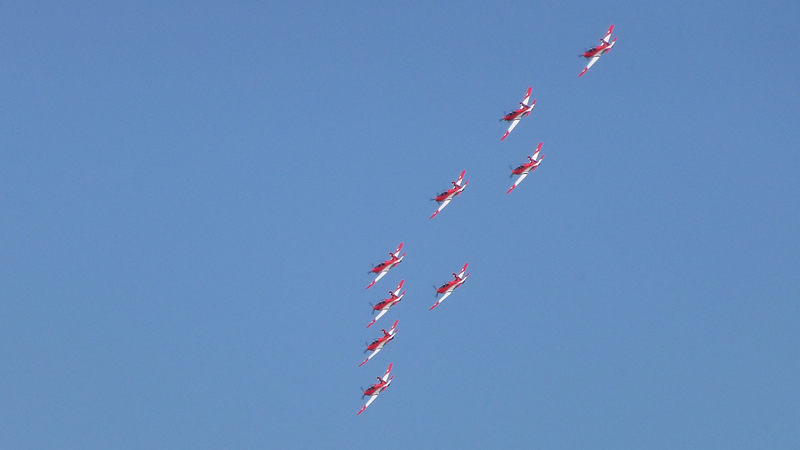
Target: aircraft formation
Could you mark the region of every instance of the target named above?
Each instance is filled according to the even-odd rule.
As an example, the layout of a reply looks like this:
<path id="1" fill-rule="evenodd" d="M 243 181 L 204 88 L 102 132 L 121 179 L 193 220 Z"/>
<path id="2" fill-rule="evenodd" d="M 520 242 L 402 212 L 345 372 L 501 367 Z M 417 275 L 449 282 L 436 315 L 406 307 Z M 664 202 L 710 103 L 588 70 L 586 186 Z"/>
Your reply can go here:
<path id="1" fill-rule="evenodd" d="M 504 115 L 500 120 L 511 123 L 500 141 L 504 141 L 524 117 L 528 117 L 535 106 L 537 100 L 530 101 L 532 87 L 529 87 L 523 99 L 515 110 Z M 540 141 L 532 156 L 527 157 L 528 161 L 512 169 L 510 177 L 518 176 L 515 182 L 505 193 L 510 194 L 528 175 L 536 170 L 544 158 L 545 154 L 540 154 L 543 145 Z M 462 170 L 457 180 L 451 181 L 452 187 L 435 196 L 432 200 L 436 201 L 439 206 L 429 219 L 433 219 L 448 205 L 463 192 L 470 180 L 463 181 L 467 170 Z M 459 273 L 452 273 L 453 279 L 435 288 L 437 300 L 428 310 L 434 310 L 459 287 L 465 283 L 470 274 L 467 269 L 469 263 L 465 263 Z M 586 50 L 581 56 L 589 61 L 585 68 L 577 76 L 582 77 L 595 63 L 615 45 L 617 38 L 610 39 L 615 25 L 612 24 L 598 46 Z M 356 415 L 363 413 L 369 405 L 373 403 L 378 396 L 388 388 L 394 377 L 391 373 L 394 363 L 389 363 L 384 375 L 377 377 L 377 382 L 362 390 L 362 398 L 370 397 Z M 382 300 L 372 306 L 372 314 L 379 313 L 366 327 L 369 328 L 401 300 L 407 291 L 400 292 L 406 280 L 402 279 L 394 290 L 388 292 L 390 297 Z M 378 275 L 367 287 L 369 289 L 385 276 L 393 268 L 402 262 L 407 253 L 400 254 L 403 247 L 402 241 L 394 252 L 389 253 L 390 258 L 374 266 L 369 273 Z M 372 352 L 359 366 L 363 366 L 381 351 L 396 337 L 398 322 L 396 319 L 389 331 L 382 329 L 383 334 L 367 344 L 365 352 Z"/>

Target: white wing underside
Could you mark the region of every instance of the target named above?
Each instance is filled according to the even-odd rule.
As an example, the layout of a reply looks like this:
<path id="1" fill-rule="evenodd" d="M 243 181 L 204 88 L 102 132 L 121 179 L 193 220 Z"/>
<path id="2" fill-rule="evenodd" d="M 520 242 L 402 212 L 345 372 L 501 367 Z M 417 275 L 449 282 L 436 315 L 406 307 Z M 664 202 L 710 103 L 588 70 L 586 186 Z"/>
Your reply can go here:
<path id="1" fill-rule="evenodd" d="M 384 315 L 388 312 L 388 308 L 381 310 L 377 317 L 374 319 L 373 320 L 367 327 L 368 328 Z"/>
<path id="2" fill-rule="evenodd" d="M 437 213 L 442 211 L 452 200 L 453 197 L 448 197 L 441 203 L 437 210 Z"/>
<path id="3" fill-rule="evenodd" d="M 521 114 L 518 116 L 512 121 L 508 129 L 506 134 L 510 134 L 510 133 L 517 125 L 520 122 L 522 114 Z"/>
<path id="4" fill-rule="evenodd" d="M 383 349 L 383 346 L 377 348 L 369 355 L 365 362 L 370 360 L 371 359 Z"/>
<path id="5" fill-rule="evenodd" d="M 587 70 L 593 66 L 600 58 L 600 54 L 598 53 L 597 55 L 593 56 L 586 67 L 585 71 L 586 70 Z"/>
<path id="6" fill-rule="evenodd" d="M 519 177 L 515 182 L 513 186 L 515 188 L 529 175 L 530 171 L 525 171 L 527 172 L 522 173 Z"/>
<path id="7" fill-rule="evenodd" d="M 377 394 L 372 395 L 367 402 L 363 408 L 362 411 L 365 409 L 378 397 L 379 393 L 375 393 Z"/>
<path id="8" fill-rule="evenodd" d="M 391 268 L 387 268 L 383 270 L 379 273 L 379 274 L 375 279 L 373 283 L 374 284 L 387 274 L 390 269 Z"/>
<path id="9" fill-rule="evenodd" d="M 437 305 L 441 303 L 450 296 L 455 288 L 454 286 L 454 288 L 450 290 L 445 292 L 439 300 L 437 301 Z"/>

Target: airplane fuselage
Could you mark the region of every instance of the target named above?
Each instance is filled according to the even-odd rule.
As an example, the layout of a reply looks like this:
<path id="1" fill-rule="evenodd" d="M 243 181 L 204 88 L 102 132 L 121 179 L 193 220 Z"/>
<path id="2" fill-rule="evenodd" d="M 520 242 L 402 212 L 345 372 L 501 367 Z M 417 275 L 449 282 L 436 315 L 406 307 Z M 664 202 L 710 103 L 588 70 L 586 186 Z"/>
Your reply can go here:
<path id="1" fill-rule="evenodd" d="M 374 385 L 373 385 L 364 391 L 364 395 L 369 396 L 375 395 L 381 392 L 388 384 L 388 382 L 381 381 L 381 382 Z"/>
<path id="2" fill-rule="evenodd" d="M 584 52 L 582 56 L 586 58 L 591 58 L 599 55 L 608 51 L 613 46 L 613 42 L 611 43 L 604 43 L 596 47 L 594 47 Z"/>
<path id="3" fill-rule="evenodd" d="M 388 309 L 401 300 L 402 297 L 395 297 L 391 298 L 382 300 L 372 307 L 375 311 L 379 311 L 384 309 Z"/>
<path id="4" fill-rule="evenodd" d="M 377 339 L 367 347 L 367 350 L 372 351 L 376 351 L 374 350 L 380 349 L 389 341 L 393 339 L 394 335 L 389 335 L 391 336 L 385 336 L 378 339 Z"/>
<path id="5" fill-rule="evenodd" d="M 521 115 L 530 111 L 532 109 L 531 108 L 527 106 L 523 106 L 523 107 L 516 110 L 505 115 L 502 119 L 502 120 L 507 121 L 512 121 L 519 117 Z"/>
<path id="6" fill-rule="evenodd" d="M 436 290 L 439 294 L 443 294 L 449 291 L 453 290 L 462 284 L 464 280 L 462 279 L 457 279 L 459 280 L 454 280 L 447 283 L 436 289 Z"/>
<path id="7" fill-rule="evenodd" d="M 444 201 L 457 195 L 463 190 L 464 186 L 456 187 L 442 193 L 434 198 L 436 202 L 440 203 Z"/>
<path id="8" fill-rule="evenodd" d="M 524 173 L 529 172 L 536 168 L 538 164 L 534 163 L 527 163 L 517 167 L 517 168 L 512 170 L 512 174 L 517 175 L 521 175 Z"/>

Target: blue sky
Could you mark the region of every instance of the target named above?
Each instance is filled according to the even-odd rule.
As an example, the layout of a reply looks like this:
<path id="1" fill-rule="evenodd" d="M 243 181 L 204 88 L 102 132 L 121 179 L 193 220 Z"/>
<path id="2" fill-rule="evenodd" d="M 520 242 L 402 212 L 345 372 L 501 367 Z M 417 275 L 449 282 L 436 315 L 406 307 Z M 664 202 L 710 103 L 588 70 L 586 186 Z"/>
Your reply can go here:
<path id="1" fill-rule="evenodd" d="M 2 214 L 0 222 L 0 448 L 797 448 L 800 444 L 800 327 L 800 212 L 797 29 L 800 7 L 796 2 L 502 2 L 300 2 L 285 3 L 160 2 L 9 2 L 0 9 L 0 127 Z M 408 294 L 378 325 L 399 321 L 397 338 L 362 368 L 364 344 L 381 333 L 366 329 L 370 307 L 404 278 Z M 599 39 L 612 22 L 620 40 L 582 79 L 580 53 Z M 516 105 L 530 85 L 537 107 L 502 144 L 501 115 Z M 508 196 L 509 166 L 522 163 L 540 141 L 547 157 L 538 170 Z M 381 260 L 402 241 L 408 258 L 368 292 L 369 266 Z M 362 416 L 360 390 L 381 374 L 394 361 L 395 382 Z M 433 197 L 463 170 L 470 187 L 432 221 Z M 434 289 L 469 261 L 470 280 L 433 312 Z"/>

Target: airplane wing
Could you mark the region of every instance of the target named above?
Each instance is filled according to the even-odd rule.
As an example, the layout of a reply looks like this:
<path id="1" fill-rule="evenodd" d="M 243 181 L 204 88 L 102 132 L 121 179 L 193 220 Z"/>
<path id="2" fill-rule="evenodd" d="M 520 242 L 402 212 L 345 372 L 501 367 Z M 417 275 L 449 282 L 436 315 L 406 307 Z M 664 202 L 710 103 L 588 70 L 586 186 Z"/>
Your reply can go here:
<path id="1" fill-rule="evenodd" d="M 451 289 L 443 294 L 442 297 L 437 300 L 437 302 L 428 310 L 432 310 L 435 308 L 441 303 L 448 297 L 452 294 L 453 290 Z"/>
<path id="2" fill-rule="evenodd" d="M 465 263 L 465 264 L 459 274 L 459 278 L 463 278 L 463 276 L 467 268 L 468 264 L 469 263 Z"/>
<path id="3" fill-rule="evenodd" d="M 388 378 L 393 366 L 393 363 L 390 363 L 386 371 L 384 376 L 382 378 L 384 382 L 388 381 Z"/>
<path id="4" fill-rule="evenodd" d="M 517 125 L 522 117 L 519 116 L 513 120 L 505 134 L 501 137 L 501 141 L 503 141 Z"/>
<path id="5" fill-rule="evenodd" d="M 460 187 L 463 180 L 465 174 L 465 170 L 462 170 L 462 171 L 455 183 Z"/>
<path id="6" fill-rule="evenodd" d="M 370 322 L 367 326 L 366 328 L 368 328 L 372 325 L 379 319 L 388 312 L 388 308 L 386 309 L 381 310 L 377 317 Z"/>
<path id="7" fill-rule="evenodd" d="M 376 277 L 374 281 L 369 284 L 366 288 L 367 289 L 369 289 L 371 287 L 378 281 L 388 273 L 389 268 L 387 268 L 380 272 L 378 276 Z"/>
<path id="8" fill-rule="evenodd" d="M 600 53 L 591 58 L 588 64 L 579 75 L 579 77 L 582 77 L 586 72 L 591 67 L 598 61 L 600 57 Z"/>
<path id="9" fill-rule="evenodd" d="M 360 415 L 374 400 L 378 397 L 379 393 L 375 393 L 377 394 L 372 395 L 367 402 L 361 409 L 357 414 L 358 415 Z"/>
<path id="10" fill-rule="evenodd" d="M 521 183 L 521 181 L 525 179 L 529 173 L 530 172 L 523 172 L 511 187 L 507 190 L 506 194 L 510 193 L 513 190 Z"/>
<path id="11" fill-rule="evenodd" d="M 605 43 L 609 43 L 609 40 L 613 30 L 614 26 L 613 23 L 608 30 L 603 40 Z"/>
<path id="12" fill-rule="evenodd" d="M 543 143 L 541 141 L 540 143 L 537 147 L 535 152 L 532 156 L 533 161 L 534 160 L 538 160 L 538 156 L 542 147 Z"/>
<path id="13" fill-rule="evenodd" d="M 528 104 L 532 90 L 532 86 L 531 88 L 530 86 L 526 93 L 525 97 L 522 102 L 525 106 L 528 106 Z"/>
<path id="14" fill-rule="evenodd" d="M 437 210 L 429 219 L 432 219 L 452 201 L 452 198 L 447 198 L 441 203 Z"/>
<path id="15" fill-rule="evenodd" d="M 384 388 L 372 395 L 365 405 L 360 409 L 357 415 L 359 415 L 377 398 L 380 393 L 388 387 L 392 380 L 394 376 L 393 375 L 390 379 L 389 375 L 392 369 L 393 363 L 390 363 L 385 374 L 382 378 L 384 382 L 388 382 Z"/>
<path id="16" fill-rule="evenodd" d="M 371 359 L 382 350 L 383 347 L 379 347 L 370 354 L 364 361 L 359 364 L 359 367 L 363 366 L 363 365 Z"/>
<path id="17" fill-rule="evenodd" d="M 399 296 L 400 292 L 401 289 L 404 283 L 404 280 L 401 280 L 397 287 L 395 291 L 393 292 L 395 296 Z"/>

